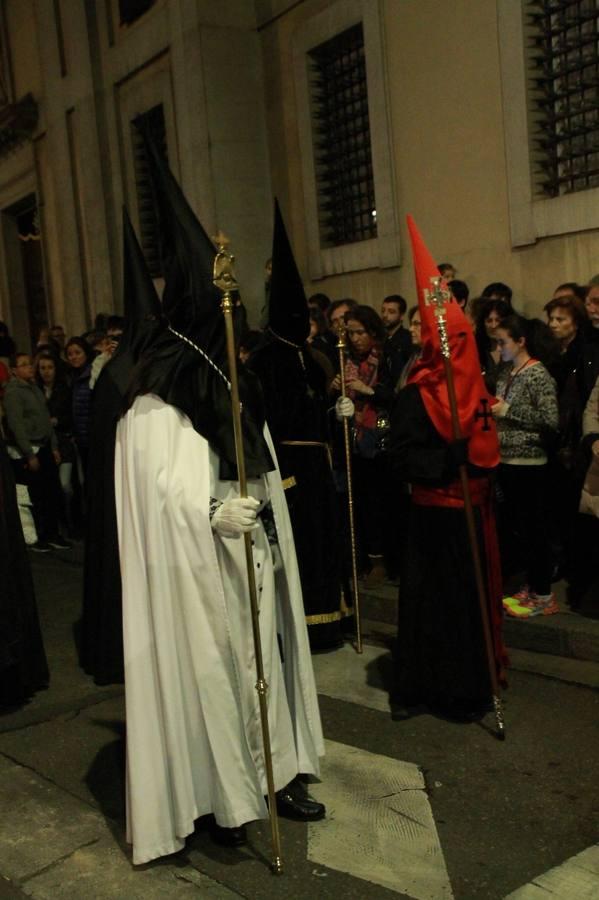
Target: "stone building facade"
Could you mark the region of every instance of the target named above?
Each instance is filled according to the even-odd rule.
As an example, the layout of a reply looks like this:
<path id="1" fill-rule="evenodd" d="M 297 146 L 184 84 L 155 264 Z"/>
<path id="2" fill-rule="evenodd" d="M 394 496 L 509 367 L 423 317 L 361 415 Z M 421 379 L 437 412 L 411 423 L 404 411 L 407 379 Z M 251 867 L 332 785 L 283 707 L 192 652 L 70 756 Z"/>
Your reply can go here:
<path id="1" fill-rule="evenodd" d="M 132 120 L 159 110 L 170 164 L 208 232 L 227 232 L 237 257 L 241 291 L 255 323 L 264 300 L 264 263 L 270 252 L 273 195 L 279 198 L 308 292 L 323 291 L 334 298 L 349 296 L 378 308 L 383 295 L 398 292 L 415 299 L 405 224 L 406 212 L 414 215 L 436 259 L 451 261 L 475 293 L 492 280 L 512 284 L 519 309 L 538 312 L 560 281 L 586 281 L 599 271 L 599 190 L 592 178 L 584 190 L 540 194 L 537 167 L 538 124 L 531 113 L 530 51 L 531 3 L 523 0 L 219 0 L 4 0 L 1 7 L 0 214 L 0 312 L 22 346 L 30 343 L 42 322 L 60 322 L 71 335 L 90 326 L 97 312 L 121 309 L 121 206 L 125 202 L 138 229 L 148 227 Z M 322 93 L 328 89 L 326 67 L 351 29 L 359 29 L 366 80 L 357 88 L 368 108 L 368 177 L 370 227 L 345 242 L 327 230 L 332 206 L 325 160 L 335 157 L 328 137 L 320 138 Z M 596 85 L 570 102 L 599 119 Z M 583 1 L 575 4 L 586 29 L 592 18 Z"/>
<path id="2" fill-rule="evenodd" d="M 20 346 L 28 346 L 43 322 L 63 324 L 68 334 L 77 334 L 90 327 L 97 312 L 122 309 L 121 210 L 125 203 L 138 230 L 143 216 L 136 179 L 134 118 L 157 108 L 164 122 L 168 159 L 208 232 L 226 231 L 236 254 L 242 295 L 252 310 L 263 304 L 265 261 L 270 252 L 272 209 L 265 123 L 260 43 L 253 4 L 240 0 L 153 0 L 5 0 L 2 5 L 2 54 L 7 114 L 14 113 L 19 101 L 31 94 L 37 107 L 36 124 L 0 157 L 0 318 L 6 319 Z"/>

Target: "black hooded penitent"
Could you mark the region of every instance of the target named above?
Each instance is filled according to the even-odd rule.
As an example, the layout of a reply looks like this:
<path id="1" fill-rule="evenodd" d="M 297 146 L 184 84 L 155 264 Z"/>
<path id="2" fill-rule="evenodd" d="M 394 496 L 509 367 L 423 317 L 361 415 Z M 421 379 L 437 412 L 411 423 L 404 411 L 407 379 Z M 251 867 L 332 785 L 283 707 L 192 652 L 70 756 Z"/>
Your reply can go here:
<path id="1" fill-rule="evenodd" d="M 341 639 L 340 612 L 341 572 L 340 522 L 331 470 L 325 444 L 329 441 L 327 384 L 324 370 L 314 357 L 306 340 L 309 333 L 309 312 L 303 287 L 278 204 L 275 204 L 271 289 L 266 343 L 252 354 L 249 364 L 260 379 L 263 389 L 268 423 L 273 437 L 282 478 L 294 481 L 286 493 L 295 542 L 310 640 L 313 647 L 330 647 L 338 645 Z"/>
<path id="2" fill-rule="evenodd" d="M 309 312 L 303 285 L 295 260 L 277 199 L 275 200 L 272 260 L 272 274 L 271 278 L 268 311 L 268 328 L 273 336 L 298 346 L 304 346 L 310 331 Z"/>
<path id="3" fill-rule="evenodd" d="M 87 501 L 88 509 L 85 548 L 83 609 L 79 646 L 80 666 L 100 684 L 119 683 L 124 679 L 123 665 L 121 587 L 114 487 L 114 456 L 117 424 L 135 365 L 143 352 L 154 342 L 162 329 L 160 302 L 127 212 L 123 208 L 123 306 L 126 320 L 123 334 L 113 357 L 102 369 L 93 393 L 90 451 L 87 476 Z"/>
<path id="4" fill-rule="evenodd" d="M 165 271 L 165 285 L 162 304 L 164 316 L 169 326 L 158 338 L 138 368 L 128 399 L 129 406 L 138 394 L 154 393 L 187 415 L 198 433 L 206 438 L 220 458 L 222 478 L 236 480 L 235 449 L 228 375 L 224 318 L 220 306 L 220 293 L 212 281 L 215 248 L 188 203 L 170 170 L 148 134 L 143 133 L 144 141 L 159 220 L 161 253 Z M 263 434 L 264 415 L 259 387 L 250 374 L 240 373 L 240 394 L 243 406 L 242 423 L 247 474 L 250 479 L 274 468 Z M 211 363 L 196 349 L 172 332 L 178 332 L 202 350 Z"/>

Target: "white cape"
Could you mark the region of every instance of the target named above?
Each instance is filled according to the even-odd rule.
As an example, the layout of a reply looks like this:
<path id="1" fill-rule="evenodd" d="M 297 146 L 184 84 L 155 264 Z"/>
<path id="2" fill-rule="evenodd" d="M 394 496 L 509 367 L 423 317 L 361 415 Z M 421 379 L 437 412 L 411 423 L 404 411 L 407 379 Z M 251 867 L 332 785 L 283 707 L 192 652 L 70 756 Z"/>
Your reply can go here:
<path id="1" fill-rule="evenodd" d="M 180 849 L 198 817 L 212 812 L 220 826 L 231 827 L 268 815 L 264 799 L 266 787 L 243 539 L 224 539 L 213 533 L 208 516 L 210 499 L 237 495 L 235 483 L 218 481 L 218 459 L 185 415 L 153 395 L 139 397 L 118 425 L 115 458 L 115 485 L 122 581 L 127 731 L 127 839 L 133 843 L 133 862 L 139 864 Z M 299 772 L 317 774 L 324 747 L 295 552 L 287 508 L 278 469 L 250 483 L 249 493 L 272 504 L 284 567 L 275 573 L 270 549 L 262 524 L 253 535 L 255 568 L 260 600 L 260 619 L 276 790 L 284 786 Z"/>

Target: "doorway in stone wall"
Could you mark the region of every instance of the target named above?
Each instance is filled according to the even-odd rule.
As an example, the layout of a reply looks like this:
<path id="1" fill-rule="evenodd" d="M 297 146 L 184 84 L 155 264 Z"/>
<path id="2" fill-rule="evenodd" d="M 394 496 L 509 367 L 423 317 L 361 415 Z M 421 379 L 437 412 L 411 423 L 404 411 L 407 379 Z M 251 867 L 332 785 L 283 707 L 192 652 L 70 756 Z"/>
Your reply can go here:
<path id="1" fill-rule="evenodd" d="M 2 211 L 2 226 L 9 293 L 10 316 L 12 325 L 12 332 L 19 350 L 28 351 L 36 346 L 41 329 L 49 324 L 47 296 L 44 274 L 42 242 L 36 196 L 32 193 Z"/>

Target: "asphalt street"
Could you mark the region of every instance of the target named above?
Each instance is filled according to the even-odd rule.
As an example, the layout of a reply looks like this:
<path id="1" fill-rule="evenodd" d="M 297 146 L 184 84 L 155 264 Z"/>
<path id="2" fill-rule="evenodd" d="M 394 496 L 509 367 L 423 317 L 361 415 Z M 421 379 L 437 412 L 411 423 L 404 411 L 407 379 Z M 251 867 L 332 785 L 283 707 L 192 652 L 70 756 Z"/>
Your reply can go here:
<path id="1" fill-rule="evenodd" d="M 502 743 L 493 736 L 493 716 L 478 724 L 459 725 L 426 714 L 401 723 L 390 720 L 386 695 L 391 656 L 385 645 L 367 643 L 361 657 L 351 647 L 314 657 L 327 750 L 320 782 L 310 788 L 329 807 L 326 821 L 311 825 L 282 821 L 284 874 L 277 878 L 269 873 L 269 830 L 266 823 L 251 824 L 249 846 L 238 852 L 215 847 L 200 824 L 182 854 L 134 869 L 124 837 L 124 707 L 122 686 L 98 687 L 77 668 L 73 632 L 79 614 L 81 582 L 80 551 L 32 558 L 52 683 L 26 706 L 0 715 L 0 897 L 71 898 L 140 898 L 197 896 L 203 898 L 381 898 L 403 896 L 425 900 L 516 897 L 599 898 L 599 664 L 515 650 L 509 688 L 505 693 L 507 740 Z"/>

